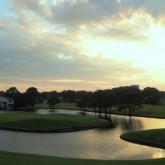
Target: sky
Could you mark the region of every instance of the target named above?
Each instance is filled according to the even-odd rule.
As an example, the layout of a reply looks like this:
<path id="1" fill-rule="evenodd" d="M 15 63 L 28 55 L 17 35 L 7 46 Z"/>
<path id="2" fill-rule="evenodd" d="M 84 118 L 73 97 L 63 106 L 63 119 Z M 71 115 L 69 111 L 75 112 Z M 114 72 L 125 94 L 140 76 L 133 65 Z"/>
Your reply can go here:
<path id="1" fill-rule="evenodd" d="M 67 90 L 81 90 L 94 91 L 98 89 L 110 89 L 116 87 L 138 84 L 142 90 L 146 87 L 154 87 L 160 90 L 165 90 L 165 0 L 0 0 L 0 90 L 4 90 L 8 87 L 15 87 L 20 91 L 25 91 L 30 87 L 35 87 L 40 91 L 50 91 L 54 90 L 58 91 Z"/>

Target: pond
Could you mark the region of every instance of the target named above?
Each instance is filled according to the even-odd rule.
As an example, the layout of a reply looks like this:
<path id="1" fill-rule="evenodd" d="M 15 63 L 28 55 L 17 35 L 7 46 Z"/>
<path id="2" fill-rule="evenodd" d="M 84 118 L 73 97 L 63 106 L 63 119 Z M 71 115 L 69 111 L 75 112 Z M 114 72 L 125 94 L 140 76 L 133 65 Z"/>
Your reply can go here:
<path id="1" fill-rule="evenodd" d="M 112 121 L 115 125 L 115 128 L 111 129 L 95 129 L 83 131 L 63 133 L 34 133 L 14 132 L 10 131 L 0 130 L 0 150 L 16 152 L 37 154 L 64 157 L 95 159 L 144 159 L 165 157 L 165 150 L 161 149 L 135 144 L 121 140 L 119 136 L 123 133 L 134 130 L 139 130 L 159 128 L 165 128 L 165 119 L 159 119 L 136 117 L 132 117 L 130 121 L 129 117 L 123 116 L 112 115 Z M 62 110 L 57 110 L 54 112 L 49 112 L 49 110 L 38 110 L 37 113 L 45 114 L 54 113 L 65 113 L 78 114 L 80 111 Z M 91 113 L 87 114 L 91 116 Z"/>

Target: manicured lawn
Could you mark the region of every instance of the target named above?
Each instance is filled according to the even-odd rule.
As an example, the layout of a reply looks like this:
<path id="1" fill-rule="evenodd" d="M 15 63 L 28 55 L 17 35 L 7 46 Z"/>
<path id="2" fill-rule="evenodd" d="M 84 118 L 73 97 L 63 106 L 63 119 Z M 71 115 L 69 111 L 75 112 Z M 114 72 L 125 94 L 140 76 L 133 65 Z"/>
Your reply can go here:
<path id="1" fill-rule="evenodd" d="M 49 108 L 49 105 L 46 103 L 39 103 L 41 104 L 36 104 L 34 107 L 34 108 L 39 109 L 45 109 Z"/>
<path id="2" fill-rule="evenodd" d="M 60 104 L 56 104 L 55 107 L 55 108 L 59 109 L 57 108 L 62 109 L 69 109 L 76 110 L 81 109 L 74 104 L 76 103 L 58 103 Z M 35 105 L 35 108 L 38 109 L 49 109 L 49 105 L 46 103 L 41 103 L 43 104 L 39 104 Z"/>
<path id="3" fill-rule="evenodd" d="M 156 118 L 165 118 L 165 106 L 153 105 L 143 105 L 143 108 L 138 111 L 133 112 L 132 115 L 135 116 L 147 117 Z M 112 113 L 117 114 L 124 115 L 128 115 L 128 111 L 126 110 L 122 112 L 119 112 L 114 109 L 112 112 Z"/>
<path id="4" fill-rule="evenodd" d="M 89 116 L 82 116 L 66 114 L 50 114 L 48 115 L 36 114 L 32 112 L 18 112 L 14 113 L 8 113 L 0 114 L 0 127 L 23 128 L 21 129 L 60 129 L 74 127 L 83 127 L 96 125 L 106 123 L 106 120 L 101 119 Z"/>
<path id="5" fill-rule="evenodd" d="M 72 126 L 80 127 L 87 126 L 93 124 L 100 124 L 105 123 L 105 120 L 98 119 L 93 117 L 84 116 L 80 116 L 64 114 L 43 115 L 30 112 L 18 112 L 14 113 L 0 114 L 0 126 L 3 126 L 27 128 L 34 129 L 32 128 L 44 129 L 57 128 L 74 127 Z M 95 160 L 77 159 L 63 158 L 47 156 L 36 155 L 26 154 L 12 153 L 8 152 L 0 151 L 0 165 L 21 165 L 19 164 L 28 165 L 34 165 L 38 164 L 43 165 L 96 165 L 134 165 L 165 165 L 165 158 L 158 159 L 142 160 Z M 123 138 L 135 142 L 140 143 L 141 141 L 146 144 L 152 144 L 153 146 L 157 146 L 161 145 L 165 147 L 165 129 L 159 129 L 155 130 L 149 130 L 133 132 L 129 132 L 120 136 Z M 164 112 L 164 107 L 151 106 L 146 106 L 141 112 L 142 114 L 151 115 L 159 115 L 163 116 Z"/>
<path id="6" fill-rule="evenodd" d="M 160 159 L 146 160 L 93 160 L 79 159 L 63 158 L 47 156 L 34 155 L 26 154 L 22 154 L 6 152 L 0 151 L 0 164 L 3 165 L 43 165 L 164 165 L 165 163 L 165 158 Z"/>
<path id="7" fill-rule="evenodd" d="M 152 117 L 156 117 L 165 118 L 165 106 L 153 105 L 145 105 L 144 104 L 143 109 L 139 110 L 139 115 L 148 116 Z"/>
<path id="8" fill-rule="evenodd" d="M 122 135 L 121 134 L 121 138 L 131 142 L 133 142 L 141 144 L 145 144 L 151 146 L 155 146 L 160 148 L 164 148 L 165 150 L 165 129 L 154 129 L 150 130 L 136 131 L 126 133 Z"/>
<path id="9" fill-rule="evenodd" d="M 133 115 L 138 116 L 150 117 L 161 118 L 165 118 L 165 106 L 153 105 L 143 105 L 143 108 L 138 111 L 133 112 Z M 55 106 L 55 108 L 64 109 L 68 109 L 79 110 L 80 108 L 75 106 L 75 104 L 73 103 L 60 103 Z M 49 108 L 48 104 L 44 104 L 46 103 L 42 104 L 39 104 L 35 106 L 35 108 L 42 109 L 42 108 L 44 109 L 45 108 Z M 116 111 L 114 107 L 112 113 L 117 114 L 122 114 L 127 115 L 128 113 L 128 111 L 120 112 Z M 88 109 L 88 111 L 95 111 L 92 109 Z"/>

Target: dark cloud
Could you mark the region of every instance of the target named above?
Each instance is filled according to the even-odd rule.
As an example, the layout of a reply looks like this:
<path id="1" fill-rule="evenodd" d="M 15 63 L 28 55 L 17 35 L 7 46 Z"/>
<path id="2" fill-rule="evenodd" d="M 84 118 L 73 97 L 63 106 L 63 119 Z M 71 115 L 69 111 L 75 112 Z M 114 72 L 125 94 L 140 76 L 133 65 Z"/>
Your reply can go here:
<path id="1" fill-rule="evenodd" d="M 152 16 L 155 17 L 165 13 L 165 1 L 163 0 L 144 0 L 146 1 L 138 0 L 120 0 L 120 2 L 117 0 L 96 0 L 80 1 L 82 0 L 72 1 L 67 0 L 65 1 L 61 1 L 61 3 L 53 4 L 44 2 L 43 4 L 41 0 L 12 0 L 12 2 L 13 6 L 16 11 L 23 11 L 27 12 L 29 11 L 33 13 L 34 14 L 40 15 L 43 17 L 47 18 L 48 21 L 52 21 L 56 24 L 74 25 L 85 24 L 90 24 L 95 23 L 102 22 L 105 18 L 112 19 L 121 13 L 126 13 L 130 12 L 130 10 L 134 11 L 143 10 L 145 11 Z"/>
<path id="2" fill-rule="evenodd" d="M 54 4 L 50 1 L 45 0 L 12 0 L 12 11 L 15 15 L 12 17 L 0 20 L 0 75 L 2 82 L 36 83 L 48 85 L 54 85 L 52 80 L 56 80 L 55 83 L 62 88 L 66 87 L 79 88 L 79 84 L 87 88 L 93 86 L 97 86 L 99 81 L 102 82 L 102 86 L 110 86 L 122 84 L 122 80 L 125 84 L 129 80 L 133 83 L 136 74 L 138 80 L 141 80 L 146 74 L 146 70 L 140 68 L 134 67 L 136 63 L 128 59 L 113 58 L 116 56 L 107 57 L 101 53 L 87 54 L 85 48 L 87 39 L 91 40 L 105 40 L 103 41 L 121 40 L 125 42 L 140 41 L 147 41 L 147 36 L 143 31 L 151 25 L 148 23 L 146 17 L 140 17 L 136 18 L 136 12 L 149 15 L 152 21 L 158 16 L 164 13 L 165 0 L 144 0 L 121 0 L 120 2 L 116 0 L 79 0 L 75 1 L 67 0 Z M 104 47 L 99 48 L 104 50 Z M 116 41 L 113 43 L 117 45 Z M 95 46 L 99 47 L 97 43 Z"/>
<path id="3" fill-rule="evenodd" d="M 160 15 L 165 14 L 165 1 L 163 0 L 121 0 L 121 6 L 127 6 L 127 8 L 130 8 L 134 10 L 138 10 L 142 9 L 151 15 L 151 16 L 156 17 Z"/>
<path id="4" fill-rule="evenodd" d="M 30 0 L 26 1 L 20 0 L 13 0 L 12 3 L 15 11 L 19 17 L 19 24 L 30 29 L 34 27 L 29 26 L 31 22 L 36 22 L 40 21 L 49 23 L 53 27 L 58 27 L 68 32 L 75 33 L 81 30 L 81 26 L 86 26 L 89 31 L 94 32 L 96 29 L 97 31 L 96 35 L 100 33 L 104 34 L 111 39 L 134 40 L 143 41 L 148 39 L 146 35 L 138 31 L 143 30 L 140 28 L 147 28 L 151 25 L 147 22 L 147 18 L 145 16 L 139 18 L 131 24 L 127 22 L 124 24 L 120 23 L 125 19 L 129 20 L 133 18 L 135 12 L 143 12 L 142 14 L 146 13 L 153 17 L 154 22 L 155 17 L 159 16 L 165 12 L 165 0 L 144 0 L 146 1 L 138 0 L 88 0 L 84 1 L 78 0 L 73 1 L 71 0 L 61 1 L 58 3 L 45 3 L 48 1 L 34 0 Z M 102 24 L 106 30 L 104 32 L 100 31 L 96 28 Z"/>
<path id="5" fill-rule="evenodd" d="M 69 1 L 64 1 L 59 5 L 54 5 L 52 8 L 51 6 L 52 20 L 56 23 L 68 25 L 73 25 L 94 24 L 101 23 L 105 20 L 110 19 L 109 20 L 113 19 L 122 13 L 128 14 L 132 9 L 132 12 L 143 10 L 144 11 L 153 17 L 156 17 L 160 15 L 165 13 L 165 1 L 163 0 L 144 0 L 146 1 L 138 0 L 122 0 L 119 2 L 116 0 L 90 0 L 85 2 L 79 1 L 74 1 L 76 2 L 72 3 Z"/>
<path id="6" fill-rule="evenodd" d="M 16 12 L 25 13 L 23 14 L 27 13 L 32 15 L 30 16 L 40 15 L 44 17 L 47 17 L 49 15 L 48 12 L 49 6 L 48 8 L 47 4 L 42 3 L 42 0 L 13 0 L 11 1 L 12 3 L 12 7 Z"/>
<path id="7" fill-rule="evenodd" d="M 63 1 L 60 5 L 56 5 L 51 8 L 52 14 L 52 20 L 56 23 L 70 25 L 75 25 L 88 24 L 97 23 L 97 22 L 102 20 L 105 17 L 109 17 L 109 16 L 114 14 L 118 7 L 117 2 L 114 0 L 110 1 L 106 0 L 102 1 L 94 0 L 96 1 L 89 1 L 83 2 L 79 1 L 75 1 L 75 3 L 71 3 L 70 1 Z"/>

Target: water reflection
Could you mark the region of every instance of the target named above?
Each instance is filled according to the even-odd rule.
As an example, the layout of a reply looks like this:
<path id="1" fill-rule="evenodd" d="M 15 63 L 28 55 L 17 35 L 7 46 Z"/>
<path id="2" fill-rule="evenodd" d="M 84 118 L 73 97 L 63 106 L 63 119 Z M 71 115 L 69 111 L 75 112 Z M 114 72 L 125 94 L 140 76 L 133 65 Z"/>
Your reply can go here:
<path id="1" fill-rule="evenodd" d="M 157 149 L 159 150 L 153 154 L 152 158 L 160 158 L 165 157 L 165 150 L 162 151 L 161 149 Z"/>
<path id="2" fill-rule="evenodd" d="M 45 115 L 52 114 L 60 113 L 63 114 L 68 114 L 79 115 L 80 113 L 80 111 L 72 110 L 68 110 L 58 109 L 54 109 L 53 111 L 49 109 L 39 109 L 34 112 L 36 113 Z"/>
<path id="3" fill-rule="evenodd" d="M 65 157 L 70 157 L 92 159 L 145 159 L 165 157 L 165 152 L 161 149 L 159 149 L 131 143 L 121 140 L 119 136 L 123 133 L 132 130 L 139 130 L 157 128 L 163 128 L 165 125 L 165 120 L 161 119 L 157 119 L 141 118 L 132 117 L 130 121 L 129 117 L 111 115 L 111 121 L 116 126 L 112 129 L 108 129 L 104 130 L 95 129 L 84 131 L 77 132 L 59 133 L 44 134 L 16 132 L 0 130 L 0 150 L 18 152 L 47 155 Z M 52 113 L 63 113 L 78 114 L 80 111 L 57 110 L 54 112 L 49 112 L 49 110 L 41 110 L 37 113 L 47 114 Z M 90 112 L 88 115 L 92 115 Z"/>
<path id="4" fill-rule="evenodd" d="M 117 126 L 121 128 L 121 129 L 130 131 L 133 130 L 138 130 L 143 128 L 143 125 L 141 120 L 139 119 L 132 118 L 128 117 L 129 118 L 120 118 L 114 119 L 116 121 L 112 121 L 112 123 L 116 123 L 119 125 Z"/>
<path id="5" fill-rule="evenodd" d="M 97 130 L 108 130 L 113 128 L 118 127 L 124 130 L 138 130 L 143 128 L 143 125 L 141 120 L 137 118 L 136 119 L 132 117 L 120 117 L 113 115 L 111 115 L 107 118 L 106 119 L 110 124 L 105 126 L 105 127 L 100 128 Z M 36 113 L 45 114 L 45 115 L 48 114 L 62 113 L 66 114 L 83 115 L 83 116 L 86 115 L 93 115 L 93 113 L 86 112 L 86 113 L 78 111 L 72 110 L 64 110 L 60 109 L 62 110 L 55 109 L 54 111 L 42 109 L 38 110 L 37 109 Z M 105 117 L 100 117 L 103 118 Z"/>
<path id="6" fill-rule="evenodd" d="M 109 124 L 104 126 L 100 128 L 97 129 L 103 131 L 107 131 L 109 130 L 117 127 L 124 131 L 133 131 L 143 129 L 144 125 L 143 127 L 143 122 L 139 119 L 137 119 L 129 117 L 126 118 L 113 116 L 113 117 L 107 119 L 108 118 L 106 118 L 108 122 L 109 122 Z"/>

